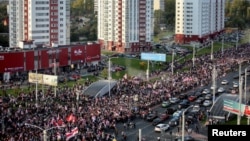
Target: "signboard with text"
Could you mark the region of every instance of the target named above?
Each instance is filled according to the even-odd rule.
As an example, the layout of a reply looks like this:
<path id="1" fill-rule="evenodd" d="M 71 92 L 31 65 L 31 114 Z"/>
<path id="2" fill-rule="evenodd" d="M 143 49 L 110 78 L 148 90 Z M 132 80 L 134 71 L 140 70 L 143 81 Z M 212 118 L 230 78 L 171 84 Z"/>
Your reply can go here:
<path id="1" fill-rule="evenodd" d="M 234 100 L 224 99 L 223 104 L 223 110 L 226 111 L 236 114 L 239 114 L 239 111 L 243 117 L 243 115 L 250 116 L 250 106 L 243 104 L 240 105 L 239 102 L 233 101 Z"/>
<path id="2" fill-rule="evenodd" d="M 35 73 L 29 73 L 29 74 L 28 82 L 31 83 L 35 83 L 48 85 L 53 86 L 57 86 L 58 82 L 58 76 L 54 75 L 50 75 Z"/>
<path id="3" fill-rule="evenodd" d="M 53 86 L 57 86 L 58 81 L 58 77 L 55 75 L 45 75 L 44 73 L 43 78 L 43 84 Z"/>
<path id="4" fill-rule="evenodd" d="M 42 74 L 34 73 L 29 73 L 28 83 L 29 82 L 30 83 L 34 83 L 43 84 L 43 75 Z"/>
<path id="5" fill-rule="evenodd" d="M 158 61 L 165 62 L 166 60 L 166 54 L 154 53 L 141 53 L 141 59 L 143 60 Z"/>

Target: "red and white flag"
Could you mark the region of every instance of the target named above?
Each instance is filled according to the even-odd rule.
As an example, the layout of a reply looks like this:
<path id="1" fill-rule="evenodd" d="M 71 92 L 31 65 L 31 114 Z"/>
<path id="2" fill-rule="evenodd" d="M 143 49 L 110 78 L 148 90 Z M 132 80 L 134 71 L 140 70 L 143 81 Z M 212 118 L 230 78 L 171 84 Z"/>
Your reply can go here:
<path id="1" fill-rule="evenodd" d="M 68 131 L 66 134 L 66 141 L 67 141 L 72 138 L 78 134 L 78 127 L 73 128 L 69 133 Z"/>

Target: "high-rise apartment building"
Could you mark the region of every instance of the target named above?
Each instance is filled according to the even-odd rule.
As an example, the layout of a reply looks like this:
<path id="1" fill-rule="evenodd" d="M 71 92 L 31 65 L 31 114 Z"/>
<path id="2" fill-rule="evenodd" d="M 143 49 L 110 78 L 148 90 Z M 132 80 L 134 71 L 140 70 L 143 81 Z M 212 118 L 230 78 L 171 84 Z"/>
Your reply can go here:
<path id="1" fill-rule="evenodd" d="M 152 39 L 153 33 L 153 0 L 98 0 L 98 38 L 99 42 L 104 49 L 111 50 L 121 52 L 138 52 L 150 50 L 151 46 Z"/>
<path id="2" fill-rule="evenodd" d="M 160 10 L 165 11 L 165 0 L 154 0 L 154 10 Z"/>
<path id="3" fill-rule="evenodd" d="M 175 31 L 175 42 L 181 44 L 185 43 L 189 43 L 193 41 L 198 42 L 202 42 L 208 40 L 221 33 L 224 29 L 224 15 L 225 1 L 223 0 L 176 0 L 176 10 Z"/>
<path id="4" fill-rule="evenodd" d="M 70 44 L 70 0 L 9 0 L 9 29 L 10 47 L 24 47 L 24 44 L 28 43 L 32 43 L 35 45 L 52 46 L 52 44 L 61 45 L 65 45 Z"/>

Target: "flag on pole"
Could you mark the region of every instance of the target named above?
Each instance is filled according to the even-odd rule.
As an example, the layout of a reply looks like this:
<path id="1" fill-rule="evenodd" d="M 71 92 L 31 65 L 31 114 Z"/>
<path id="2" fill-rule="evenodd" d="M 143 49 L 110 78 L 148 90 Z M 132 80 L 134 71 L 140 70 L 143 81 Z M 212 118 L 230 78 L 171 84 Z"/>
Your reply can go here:
<path id="1" fill-rule="evenodd" d="M 69 133 L 68 131 L 66 134 L 66 141 L 70 140 L 72 138 L 78 134 L 78 127 L 73 128 Z"/>

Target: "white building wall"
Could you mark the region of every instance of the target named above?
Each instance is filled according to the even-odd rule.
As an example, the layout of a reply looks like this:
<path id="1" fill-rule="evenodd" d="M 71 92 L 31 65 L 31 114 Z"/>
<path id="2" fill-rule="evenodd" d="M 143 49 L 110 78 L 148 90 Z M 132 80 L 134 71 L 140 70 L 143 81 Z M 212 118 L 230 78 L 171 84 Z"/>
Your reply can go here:
<path id="1" fill-rule="evenodd" d="M 18 45 L 19 40 L 22 39 L 23 36 L 21 31 L 22 27 L 19 27 L 23 25 L 21 24 L 20 24 L 23 20 L 22 1 L 18 0 L 9 0 L 9 45 L 10 47 L 14 47 Z"/>
<path id="2" fill-rule="evenodd" d="M 49 44 L 50 38 L 50 7 L 49 0 L 28 0 L 28 29 L 29 40 L 34 40 L 35 45 L 36 44 Z M 24 29 L 27 28 L 27 27 L 24 27 L 24 11 L 23 4 L 24 0 L 10 0 L 9 3 L 9 18 L 10 24 L 9 29 L 10 33 L 10 46 L 19 46 L 19 42 L 23 41 L 24 39 Z M 70 0 L 58 0 L 58 35 L 58 45 L 65 45 L 70 44 Z"/>
<path id="3" fill-rule="evenodd" d="M 225 1 L 223 0 L 219 1 L 211 0 L 198 0 L 200 1 L 194 0 L 176 0 L 176 14 L 175 33 L 178 34 L 182 34 L 188 37 L 192 35 L 198 35 L 200 38 L 220 31 L 224 29 L 224 15 Z M 216 4 L 217 6 L 217 11 L 216 8 Z"/>
<path id="4" fill-rule="evenodd" d="M 30 40 L 34 40 L 33 44 L 44 44 L 48 45 L 49 43 L 50 33 L 49 31 L 50 23 L 49 14 L 50 16 L 49 7 L 49 0 L 39 1 L 41 0 L 29 0 L 29 24 L 29 38 Z M 41 2 L 43 3 L 40 3 Z"/>

